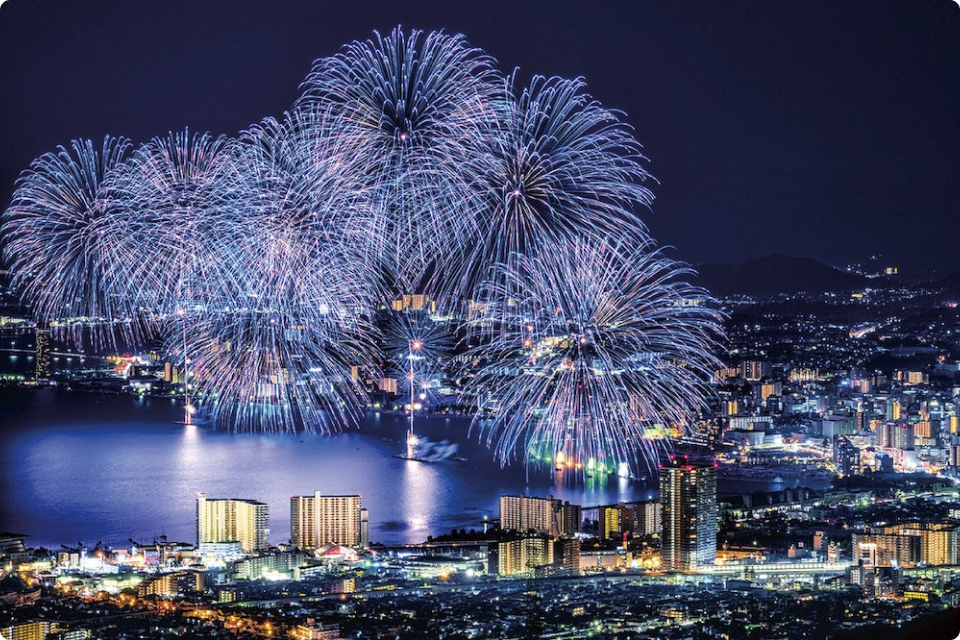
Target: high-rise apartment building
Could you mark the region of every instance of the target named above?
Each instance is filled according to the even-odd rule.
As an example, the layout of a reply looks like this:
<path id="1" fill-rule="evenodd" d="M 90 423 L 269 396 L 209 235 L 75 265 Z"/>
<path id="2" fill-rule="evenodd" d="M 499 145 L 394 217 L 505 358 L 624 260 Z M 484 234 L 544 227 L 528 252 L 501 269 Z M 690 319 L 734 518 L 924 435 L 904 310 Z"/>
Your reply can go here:
<path id="1" fill-rule="evenodd" d="M 630 527 L 626 522 L 625 512 L 630 512 L 622 505 L 618 506 L 611 506 L 601 507 L 600 511 L 602 526 L 602 535 L 603 539 L 608 539 L 612 537 L 619 536 Z"/>
<path id="2" fill-rule="evenodd" d="M 559 501 L 549 498 L 542 498 L 527 496 L 510 496 L 500 495 L 500 515 L 501 529 L 508 531 L 513 530 L 523 532 L 531 531 L 554 536 L 558 534 L 558 527 L 554 517 L 555 506 Z"/>
<path id="3" fill-rule="evenodd" d="M 898 423 L 887 421 L 878 429 L 877 436 L 877 445 L 881 447 L 904 450 L 912 450 L 915 446 L 915 435 L 913 426 L 905 423 Z"/>
<path id="4" fill-rule="evenodd" d="M 739 373 L 741 378 L 748 381 L 759 381 L 772 375 L 772 366 L 770 362 L 760 361 L 742 361 L 739 365 Z"/>
<path id="5" fill-rule="evenodd" d="M 572 505 L 551 497 L 543 498 L 527 496 L 512 496 L 500 495 L 500 528 L 506 531 L 533 532 L 552 536 L 573 535 L 578 531 L 582 520 L 582 511 L 580 505 Z"/>
<path id="6" fill-rule="evenodd" d="M 549 537 L 541 535 L 532 535 L 510 540 L 504 540 L 497 543 L 495 555 L 496 565 L 496 572 L 500 575 L 528 574 L 534 572 L 537 568 L 552 564 L 554 560 L 554 543 Z M 577 560 L 579 563 L 579 550 L 577 550 Z"/>
<path id="7" fill-rule="evenodd" d="M 661 505 L 659 501 L 651 500 L 635 505 L 636 533 L 642 535 L 661 534 Z"/>
<path id="8" fill-rule="evenodd" d="M 312 496 L 291 496 L 291 544 L 304 549 L 315 549 L 329 543 L 333 543 L 347 546 L 361 546 L 365 547 L 369 544 L 368 521 L 366 510 L 361 508 L 361 495 L 324 496 L 318 491 Z"/>
<path id="9" fill-rule="evenodd" d="M 198 545 L 239 541 L 244 553 L 254 553 L 267 549 L 269 544 L 269 512 L 268 505 L 257 501 L 236 499 L 207 499 L 205 494 L 201 493 L 197 501 L 197 539 Z"/>
<path id="10" fill-rule="evenodd" d="M 859 448 L 852 444 L 848 437 L 841 435 L 835 435 L 833 445 L 833 455 L 838 473 L 843 476 L 847 476 L 859 474 L 861 470 L 861 458 Z"/>
<path id="11" fill-rule="evenodd" d="M 42 328 L 38 325 L 36 329 L 35 342 L 35 380 L 40 381 L 44 381 L 49 380 L 50 374 L 50 354 L 49 329 Z"/>
<path id="12" fill-rule="evenodd" d="M 582 510 L 581 505 L 572 505 L 568 501 L 560 505 L 558 512 L 558 534 L 562 536 L 572 536 L 579 532 L 583 521 Z"/>
<path id="13" fill-rule="evenodd" d="M 717 518 L 716 469 L 711 466 L 688 464 L 685 458 L 679 458 L 660 468 L 660 490 L 662 533 L 662 566 L 668 570 L 689 570 L 714 563 L 716 558 L 716 528 Z"/>
<path id="14" fill-rule="evenodd" d="M 902 523 L 880 527 L 869 528 L 865 532 L 853 534 L 853 551 L 859 564 L 885 567 L 889 566 L 914 567 L 922 563 L 930 566 L 953 565 L 958 562 L 958 541 L 960 541 L 960 526 L 949 523 Z"/>

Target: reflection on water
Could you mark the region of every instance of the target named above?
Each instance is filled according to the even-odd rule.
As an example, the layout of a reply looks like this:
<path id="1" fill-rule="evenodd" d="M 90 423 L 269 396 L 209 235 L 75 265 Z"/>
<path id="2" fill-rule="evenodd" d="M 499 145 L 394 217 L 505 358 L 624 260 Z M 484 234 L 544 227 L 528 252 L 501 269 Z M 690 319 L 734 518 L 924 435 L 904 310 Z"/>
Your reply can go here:
<path id="1" fill-rule="evenodd" d="M 400 476 L 400 499 L 402 503 L 402 510 L 406 518 L 406 532 L 416 539 L 423 540 L 432 533 L 429 528 L 430 522 L 437 508 L 436 499 L 440 480 L 438 470 L 439 466 L 416 461 L 402 460 Z"/>
<path id="2" fill-rule="evenodd" d="M 425 463 L 394 458 L 402 450 L 405 424 L 402 416 L 370 415 L 358 430 L 331 436 L 231 435 L 195 425 L 182 425 L 182 408 L 168 400 L 47 390 L 0 389 L 0 529 L 29 534 L 32 545 L 103 541 L 121 544 L 129 538 L 148 541 L 164 533 L 171 539 L 193 542 L 195 535 L 195 502 L 197 494 L 261 500 L 269 505 L 272 543 L 289 539 L 290 495 L 332 494 L 360 494 L 370 516 L 371 540 L 388 543 L 415 542 L 455 529 L 482 529 L 484 519 L 497 518 L 499 494 L 549 495 L 586 506 L 653 497 L 654 488 L 613 476 L 606 484 L 593 477 L 584 484 L 563 477 L 551 478 L 548 470 L 527 474 L 521 467 L 498 468 L 489 451 L 467 435 L 468 423 L 459 419 L 421 419 L 417 430 L 433 441 L 457 443 L 466 460 Z"/>

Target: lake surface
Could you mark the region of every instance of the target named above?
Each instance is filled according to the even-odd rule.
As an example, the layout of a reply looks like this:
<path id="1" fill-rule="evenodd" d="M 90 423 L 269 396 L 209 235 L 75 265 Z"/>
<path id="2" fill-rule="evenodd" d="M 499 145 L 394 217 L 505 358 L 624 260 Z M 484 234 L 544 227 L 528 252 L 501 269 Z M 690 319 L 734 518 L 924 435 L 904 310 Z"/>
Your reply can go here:
<path id="1" fill-rule="evenodd" d="M 528 474 L 520 467 L 499 468 L 489 451 L 468 434 L 469 422 L 461 418 L 417 418 L 416 431 L 432 441 L 456 444 L 465 461 L 446 460 L 430 464 L 394 458 L 403 451 L 404 416 L 369 414 L 357 430 L 330 436 L 229 434 L 206 427 L 182 425 L 182 407 L 172 400 L 49 389 L 0 388 L 0 530 L 29 535 L 28 544 L 57 547 L 61 544 L 123 544 L 130 538 L 148 543 L 163 533 L 171 540 L 195 542 L 196 495 L 202 491 L 210 498 L 256 499 L 270 505 L 271 543 L 287 542 L 290 536 L 289 496 L 314 494 L 360 494 L 369 513 L 371 542 L 414 543 L 455 528 L 481 529 L 483 518 L 497 518 L 500 494 L 550 495 L 585 507 L 656 497 L 655 482 L 640 483 L 612 477 L 605 484 L 588 479 L 586 484 L 551 478 L 547 471 Z"/>

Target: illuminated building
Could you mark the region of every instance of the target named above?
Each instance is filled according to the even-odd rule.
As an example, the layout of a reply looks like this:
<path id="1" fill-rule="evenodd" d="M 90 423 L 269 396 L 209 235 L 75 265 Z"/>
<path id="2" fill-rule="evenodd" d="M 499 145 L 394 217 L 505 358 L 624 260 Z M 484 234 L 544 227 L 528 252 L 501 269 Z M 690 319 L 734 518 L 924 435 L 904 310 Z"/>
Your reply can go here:
<path id="1" fill-rule="evenodd" d="M 241 559 L 243 556 L 242 544 L 238 541 L 231 541 L 229 542 L 211 542 L 198 544 L 198 553 L 206 561 L 214 561 L 223 562 Z"/>
<path id="2" fill-rule="evenodd" d="M 164 381 L 173 384 L 179 384 L 181 381 L 181 370 L 168 362 L 164 364 Z"/>
<path id="3" fill-rule="evenodd" d="M 539 567 L 554 563 L 554 547 L 553 542 L 549 537 L 541 535 L 535 535 L 516 539 L 498 542 L 496 546 L 496 566 L 498 575 L 510 575 L 530 573 Z"/>
<path id="4" fill-rule="evenodd" d="M 158 573 L 144 580 L 138 587 L 138 593 L 141 597 L 154 596 L 173 597 L 187 593 L 202 591 L 204 587 L 203 572 L 189 570 L 166 573 Z"/>
<path id="5" fill-rule="evenodd" d="M 566 536 L 556 540 L 554 546 L 554 561 L 562 564 L 567 573 L 576 574 L 580 574 L 580 539 L 574 536 Z"/>
<path id="6" fill-rule="evenodd" d="M 295 626 L 288 633 L 288 637 L 292 640 L 336 640 L 341 638 L 339 623 L 316 623 L 313 618 L 306 620 L 306 623 Z"/>
<path id="7" fill-rule="evenodd" d="M 886 422 L 879 427 L 877 433 L 877 442 L 878 446 L 892 449 L 907 450 L 914 449 L 915 441 L 915 436 L 913 426 L 903 423 Z"/>
<path id="8" fill-rule="evenodd" d="M 721 383 L 739 376 L 739 369 L 731 367 L 717 370 L 714 373 L 714 381 L 720 383 Z"/>
<path id="9" fill-rule="evenodd" d="M 960 467 L 960 444 L 952 443 L 949 448 L 949 465 L 955 468 Z"/>
<path id="10" fill-rule="evenodd" d="M 561 536 L 571 536 L 577 533 L 580 529 L 582 521 L 582 510 L 580 505 L 573 505 L 568 502 L 564 502 L 559 508 L 557 512 L 558 524 L 558 534 Z"/>
<path id="11" fill-rule="evenodd" d="M 771 383 L 765 383 L 758 385 L 754 388 L 755 393 L 758 393 L 760 402 L 766 402 L 770 396 L 782 396 L 782 383 L 778 382 L 773 382 Z"/>
<path id="12" fill-rule="evenodd" d="M 607 539 L 617 536 L 625 530 L 624 523 L 624 512 L 626 508 L 622 506 L 609 506 L 601 508 L 601 519 L 603 526 L 603 539 Z"/>
<path id="13" fill-rule="evenodd" d="M 231 566 L 231 577 L 236 580 L 256 580 L 266 578 L 278 578 L 299 580 L 301 576 L 301 569 L 306 563 L 307 556 L 299 553 L 272 553 L 248 558 Z"/>
<path id="14" fill-rule="evenodd" d="M 398 391 L 398 382 L 396 378 L 382 378 L 379 383 L 379 388 L 383 391 L 396 395 L 397 395 Z"/>
<path id="15" fill-rule="evenodd" d="M 769 362 L 759 361 L 742 361 L 739 366 L 740 377 L 747 381 L 759 381 L 772 375 L 772 367 Z"/>
<path id="16" fill-rule="evenodd" d="M 801 382 L 816 381 L 820 379 L 820 374 L 818 369 L 814 368 L 796 368 L 790 370 L 789 377 L 789 382 Z"/>
<path id="17" fill-rule="evenodd" d="M 0 634 L 6 640 L 45 640 L 48 636 L 58 632 L 63 628 L 62 624 L 57 621 L 35 620 L 34 621 L 15 623 L 4 627 L 0 627 Z"/>
<path id="18" fill-rule="evenodd" d="M 866 533 L 856 533 L 853 537 L 853 546 L 859 564 L 866 566 L 888 567 L 892 566 L 907 567 L 914 567 L 921 563 L 932 566 L 954 565 L 958 563 L 958 541 L 960 534 L 960 526 L 946 523 L 904 523 L 869 529 Z"/>
<path id="19" fill-rule="evenodd" d="M 424 294 L 408 294 L 396 299 L 391 302 L 391 310 L 396 311 L 403 311 L 407 310 L 416 311 L 421 311 L 428 308 L 431 312 L 436 311 L 436 303 L 428 296 Z"/>
<path id="20" fill-rule="evenodd" d="M 49 380 L 50 374 L 50 356 L 49 329 L 42 328 L 38 325 L 36 329 L 35 344 L 36 351 L 35 356 L 36 367 L 35 372 L 35 379 L 38 381 L 44 381 Z"/>
<path id="21" fill-rule="evenodd" d="M 859 448 L 852 444 L 848 438 L 842 435 L 834 435 L 833 450 L 834 460 L 838 472 L 843 476 L 847 476 L 859 474 L 861 470 L 860 452 Z"/>
<path id="22" fill-rule="evenodd" d="M 636 533 L 642 535 L 646 535 L 659 534 L 661 530 L 661 504 L 659 501 L 651 500 L 635 505 Z"/>
<path id="23" fill-rule="evenodd" d="M 694 433 L 701 438 L 707 443 L 712 444 L 717 444 L 722 440 L 723 424 L 722 418 L 711 417 L 698 420 L 694 426 Z"/>
<path id="24" fill-rule="evenodd" d="M 361 508 L 361 495 L 324 496 L 318 491 L 312 496 L 291 496 L 291 544 L 299 548 L 308 549 L 315 549 L 329 543 L 333 543 L 345 546 L 367 546 L 369 537 L 367 511 Z"/>
<path id="25" fill-rule="evenodd" d="M 956 565 L 960 561 L 958 546 L 959 537 L 957 525 L 939 524 L 922 525 L 920 530 L 922 559 L 928 566 Z"/>
<path id="26" fill-rule="evenodd" d="M 887 402 L 886 409 L 886 420 L 899 420 L 901 412 L 901 405 L 899 401 L 895 400 L 891 400 Z"/>
<path id="27" fill-rule="evenodd" d="M 900 370 L 895 371 L 895 379 L 904 383 L 905 386 L 914 386 L 918 385 L 929 384 L 929 375 L 922 371 Z"/>
<path id="28" fill-rule="evenodd" d="M 852 545 L 858 564 L 865 567 L 889 567 L 894 565 L 902 567 L 915 567 L 920 557 L 919 545 L 920 539 L 914 536 L 903 536 L 895 534 L 871 533 L 854 534 Z"/>
<path id="29" fill-rule="evenodd" d="M 545 498 L 526 496 L 512 496 L 500 495 L 500 519 L 501 529 L 507 531 L 532 532 L 551 536 L 572 535 L 578 531 L 581 520 L 581 507 L 549 497 Z"/>
<path id="30" fill-rule="evenodd" d="M 662 561 L 664 569 L 677 571 L 694 570 L 700 566 L 714 564 L 716 557 L 716 528 L 717 518 L 716 469 L 712 466 L 688 464 L 685 458 L 679 458 L 660 468 L 660 492 L 662 531 Z"/>
<path id="31" fill-rule="evenodd" d="M 550 535 L 556 535 L 557 528 L 554 518 L 555 503 L 560 502 L 549 498 L 541 498 L 525 496 L 508 496 L 500 495 L 500 516 L 501 528 L 506 531 L 534 532 Z"/>
<path id="32" fill-rule="evenodd" d="M 239 541 L 244 553 L 255 553 L 269 548 L 269 510 L 266 504 L 251 500 L 229 499 L 208 499 L 202 492 L 197 499 L 197 544 Z"/>

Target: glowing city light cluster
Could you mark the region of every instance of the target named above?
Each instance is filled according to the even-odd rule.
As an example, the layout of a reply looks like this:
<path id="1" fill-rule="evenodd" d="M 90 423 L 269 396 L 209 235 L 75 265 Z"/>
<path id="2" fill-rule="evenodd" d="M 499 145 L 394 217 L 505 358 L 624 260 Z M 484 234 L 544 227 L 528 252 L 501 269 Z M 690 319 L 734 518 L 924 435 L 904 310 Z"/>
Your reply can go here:
<path id="1" fill-rule="evenodd" d="M 640 148 L 629 127 L 585 93 L 583 81 L 536 77 L 526 86 L 495 68 L 494 60 L 459 36 L 395 29 L 316 61 L 292 110 L 252 125 L 235 139 L 185 131 L 158 137 L 136 148 L 126 139 L 107 137 L 100 147 L 82 139 L 37 158 L 23 174 L 2 222 L 3 256 L 14 276 L 14 285 L 42 323 L 83 316 L 100 319 L 91 330 L 101 345 L 162 335 L 167 354 L 184 368 L 202 411 L 229 430 L 330 431 L 353 424 L 363 409 L 363 391 L 351 377 L 349 366 L 379 362 L 384 341 L 420 358 L 430 354 L 411 346 L 412 327 L 400 327 L 388 337 L 370 319 L 397 292 L 426 291 L 451 318 L 461 320 L 473 346 L 464 394 L 481 408 L 474 424 L 503 464 L 519 457 L 612 465 L 653 460 L 662 444 L 643 435 L 654 422 L 682 429 L 702 405 L 701 381 L 713 366 L 719 319 L 706 294 L 682 281 L 691 271 L 658 251 L 638 213 L 652 203 Z"/>

